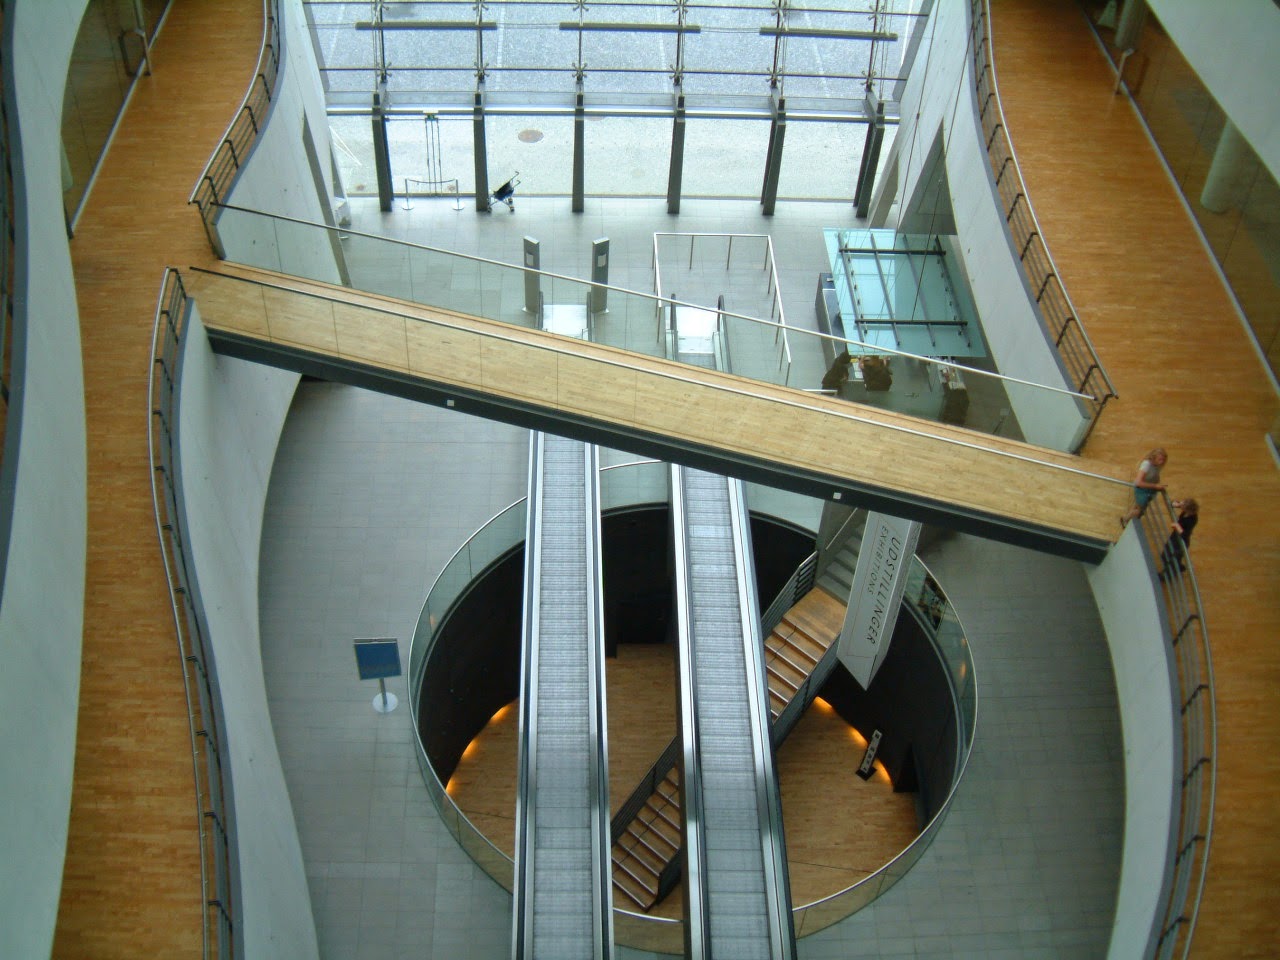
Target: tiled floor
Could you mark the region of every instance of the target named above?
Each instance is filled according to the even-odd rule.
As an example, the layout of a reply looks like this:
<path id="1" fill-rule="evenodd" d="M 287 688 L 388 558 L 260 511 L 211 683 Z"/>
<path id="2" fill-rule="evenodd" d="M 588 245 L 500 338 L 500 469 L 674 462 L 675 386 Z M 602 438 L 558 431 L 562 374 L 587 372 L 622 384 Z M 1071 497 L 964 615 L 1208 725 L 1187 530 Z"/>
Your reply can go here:
<path id="1" fill-rule="evenodd" d="M 264 660 L 273 719 L 302 841 L 324 958 L 503 958 L 509 955 L 510 896 L 471 863 L 442 825 L 418 778 L 406 707 L 382 716 L 370 704 L 377 687 L 356 680 L 350 640 L 364 636 L 397 636 L 405 648 L 425 592 L 453 551 L 490 516 L 523 494 L 527 442 L 523 431 L 340 386 L 304 382 L 285 429 L 273 474 L 262 547 L 262 607 Z M 800 957 L 1097 957 L 1105 952 L 1119 871 L 1123 796 L 1120 732 L 1107 647 L 1080 565 L 962 536 L 937 540 L 925 558 L 951 596 L 971 639 L 978 677 L 978 734 L 967 774 L 941 833 L 909 876 L 866 910 L 799 943 Z M 613 283 L 649 291 L 653 230 L 773 234 L 789 323 L 813 323 L 813 290 L 823 259 L 821 228 L 846 222 L 847 206 L 785 203 L 773 219 L 760 218 L 756 203 L 692 201 L 678 218 L 667 217 L 661 201 L 589 201 L 587 214 L 573 216 L 565 199 L 519 200 L 516 213 L 453 211 L 451 200 L 415 201 L 414 210 L 379 214 L 373 201 L 353 203 L 353 227 L 519 263 L 521 236 L 539 236 L 544 270 L 585 276 L 592 239 L 610 236 Z"/>
<path id="2" fill-rule="evenodd" d="M 403 682 L 388 682 L 402 704 L 391 714 L 378 714 L 371 705 L 378 686 L 357 680 L 351 641 L 359 637 L 399 637 L 403 660 L 428 586 L 458 546 L 498 510 L 522 496 L 527 452 L 527 432 L 351 388 L 321 383 L 301 385 L 278 452 L 263 535 L 261 592 L 264 665 L 276 735 L 302 841 L 323 957 L 500 957 L 508 952 L 510 896 L 471 863 L 442 825 L 420 781 Z"/>
<path id="3" fill-rule="evenodd" d="M 815 302 L 819 274 L 830 270 L 823 228 L 850 226 L 851 211 L 846 203 L 788 202 L 771 219 L 759 215 L 757 203 L 726 200 L 689 200 L 678 217 L 667 216 L 662 200 L 591 200 L 584 215 L 571 215 L 566 198 L 522 198 L 514 215 L 499 204 L 492 213 L 477 214 L 472 205 L 457 209 L 453 198 L 415 198 L 407 211 L 399 200 L 390 213 L 380 213 L 373 198 L 351 200 L 351 224 L 342 246 L 356 287 L 522 325 L 533 324 L 523 270 L 525 240 L 538 240 L 538 267 L 553 276 L 541 278 L 540 293 L 546 305 L 562 304 L 580 310 L 588 297 L 593 240 L 609 239 L 607 282 L 632 293 L 609 291 L 606 311 L 594 315 L 591 337 L 596 341 L 651 354 L 663 354 L 654 295 L 714 307 L 723 297 L 730 372 L 803 389 L 819 389 L 831 349 L 817 333 Z M 893 359 L 895 390 L 875 394 L 850 383 L 850 398 L 916 416 L 938 419 L 944 405 L 938 366 L 907 356 Z M 1005 387 L 989 357 L 962 358 L 969 405 L 964 423 L 975 429 L 1022 439 Z M 423 250 L 371 240 L 369 234 L 433 248 Z M 438 253 L 442 248 L 497 262 L 486 263 Z"/>
<path id="4" fill-rule="evenodd" d="M 723 294 L 727 311 L 776 321 L 769 280 L 775 271 L 786 325 L 799 331 L 816 329 L 814 302 L 819 272 L 826 270 L 822 228 L 846 225 L 851 215 L 848 204 L 802 203 L 786 204 L 772 220 L 759 215 L 759 205 L 743 201 L 686 200 L 678 217 L 666 215 L 664 200 L 589 200 L 585 214 L 572 215 L 566 198 L 521 198 L 514 215 L 501 206 L 488 214 L 477 214 L 472 206 L 455 211 L 454 200 L 417 198 L 407 212 L 399 201 L 391 213 L 379 213 L 375 200 L 353 199 L 351 229 L 518 265 L 523 263 L 524 238 L 538 240 L 541 270 L 583 280 L 590 279 L 593 240 L 609 239 L 609 284 L 651 296 L 655 292 L 654 233 L 737 234 L 732 251 L 725 237 L 664 238 L 660 249 L 663 295 L 710 306 Z M 782 364 L 775 330 L 738 320 L 732 331 L 736 371 L 805 388 L 818 388 L 825 366 L 819 341 L 797 332 L 789 338 L 793 362 L 788 370 Z M 602 340 L 644 351 L 661 347 L 653 337 L 652 304 L 611 294 L 608 314 L 601 318 Z M 524 294 L 519 275 L 506 277 L 506 296 L 495 315 L 490 297 L 483 314 L 519 323 Z M 546 302 L 581 302 L 587 287 L 546 281 Z M 344 244 L 353 277 L 370 271 L 368 245 L 357 241 Z M 786 233 L 787 243 L 777 247 L 768 273 L 764 241 L 745 237 Z M 625 312 L 631 328 L 611 339 Z M 497 286 L 497 271 L 488 272 L 485 287 Z M 399 296 L 413 296 L 408 284 L 401 284 Z M 688 246 L 692 241 L 694 270 L 689 268 Z M 374 268 L 379 283 L 386 277 Z"/>

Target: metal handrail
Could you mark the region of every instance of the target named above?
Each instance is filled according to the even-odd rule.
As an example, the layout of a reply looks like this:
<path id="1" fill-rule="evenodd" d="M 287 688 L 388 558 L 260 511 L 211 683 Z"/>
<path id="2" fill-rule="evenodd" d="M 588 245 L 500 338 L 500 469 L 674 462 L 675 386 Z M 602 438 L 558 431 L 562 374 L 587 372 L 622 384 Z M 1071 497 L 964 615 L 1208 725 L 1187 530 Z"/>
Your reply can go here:
<path id="1" fill-rule="evenodd" d="M 1170 532 L 1177 516 L 1166 493 L 1161 492 L 1159 508 L 1152 504 L 1141 518 L 1141 528 L 1149 559 L 1158 571 L 1163 590 L 1171 653 L 1177 668 L 1180 721 L 1175 734 L 1180 758 L 1178 818 L 1174 833 L 1176 845 L 1171 864 L 1167 864 L 1167 895 L 1158 931 L 1153 931 L 1157 958 L 1188 957 L 1207 876 L 1216 790 L 1216 712 L 1211 651 L 1198 584 L 1186 545 Z"/>
<path id="2" fill-rule="evenodd" d="M 211 223 L 216 206 L 223 200 L 232 181 L 246 159 L 249 147 L 261 131 L 260 121 L 265 115 L 274 97 L 281 61 L 281 42 L 279 26 L 279 0 L 263 0 L 265 27 L 256 73 L 237 111 L 194 186 L 188 202 L 197 205 L 210 243 L 216 252 L 219 248 Z"/>
<path id="3" fill-rule="evenodd" d="M 698 747 L 697 676 L 690 643 L 680 641 L 677 645 L 678 727 L 681 740 L 682 798 L 681 808 L 684 826 L 685 938 L 688 960 L 707 960 L 712 956 L 707 885 L 705 835 L 701 825 L 705 814 L 702 790 L 701 753 Z M 679 636 L 686 639 L 692 632 L 692 612 L 689 601 L 691 593 L 691 566 L 687 557 L 684 537 L 673 536 L 675 617 Z M 685 504 L 681 474 L 683 468 L 673 465 L 671 469 L 671 512 L 675 531 L 686 529 Z"/>
<path id="4" fill-rule="evenodd" d="M 765 248 L 764 268 L 769 274 L 769 294 L 771 302 L 770 323 L 776 325 L 775 343 L 781 342 L 780 369 L 785 370 L 783 382 L 788 382 L 792 360 L 788 330 L 778 276 L 771 235 L 691 232 L 670 232 L 658 231 L 653 234 L 653 262 L 655 278 L 655 293 L 661 298 L 661 276 L 659 264 L 659 243 L 661 238 L 689 238 L 689 261 L 691 270 L 694 260 L 694 249 L 697 238 L 728 240 L 724 268 L 728 270 L 732 263 L 733 240 L 763 240 Z M 724 316 L 739 316 L 729 312 L 725 312 L 722 304 L 718 307 Z M 745 318 L 764 322 L 760 318 Z"/>
<path id="5" fill-rule="evenodd" d="M 1064 286 L 1031 204 L 1007 127 L 997 88 L 990 25 L 989 0 L 971 0 L 971 41 L 979 116 L 994 182 L 1004 208 L 1006 223 L 1034 295 L 1039 314 L 1077 391 L 1088 397 L 1089 423 L 1078 443 L 1082 448 L 1108 401 L 1118 396 Z"/>
<path id="6" fill-rule="evenodd" d="M 1002 458 L 1043 466 L 1062 473 L 1089 477 L 1123 485 L 1124 481 L 1065 463 L 1055 463 L 1009 449 L 999 449 L 955 436 L 945 436 L 915 429 L 904 424 L 888 422 L 859 414 L 855 404 L 847 404 L 848 409 L 823 409 L 824 414 L 830 417 L 869 424 L 883 430 L 920 437 L 926 437 L 939 443 L 967 449 L 979 450 Z M 554 352 L 561 349 L 560 345 L 533 343 L 491 330 L 485 335 L 494 339 L 520 343 L 541 350 Z M 804 398 L 808 395 L 797 391 L 798 397 L 781 396 L 770 398 L 775 405 L 799 409 L 814 409 Z M 749 390 L 728 384 L 718 384 L 717 389 L 727 394 L 752 397 L 757 395 Z M 290 288 L 278 282 L 251 278 L 233 278 L 242 282 L 264 287 L 286 289 Z M 689 377 L 663 369 L 650 371 L 654 376 L 688 383 Z M 343 296 L 314 291 L 306 292 L 307 297 L 338 303 L 344 302 Z M 448 326 L 452 321 L 442 315 L 417 320 L 439 326 Z M 368 305 L 370 311 L 397 316 L 404 316 L 387 307 Z M 598 362 L 615 366 L 627 366 L 624 361 L 611 358 L 597 358 Z M 549 277 L 571 280 L 543 271 L 525 270 Z M 670 304 L 680 306 L 698 306 L 674 300 L 665 300 Z M 636 292 L 613 287 L 608 288 L 630 294 Z M 213 272 L 194 266 L 194 272 Z"/>
<path id="7" fill-rule="evenodd" d="M 624 833 L 627 827 L 636 817 L 646 802 L 656 791 L 658 786 L 676 764 L 680 753 L 680 739 L 674 736 L 667 746 L 645 774 L 641 777 L 636 788 L 611 819 L 611 842 L 616 843 Z"/>
<path id="8" fill-rule="evenodd" d="M 459 187 L 459 180 L 455 178 L 448 178 L 436 180 L 404 177 L 404 201 L 402 208 L 406 210 L 412 209 L 411 196 L 409 184 L 432 185 L 453 184 L 452 195 L 455 201 L 453 207 L 456 211 L 463 209 Z M 416 194 L 420 196 L 436 197 L 451 195 L 447 192 L 443 194 L 438 190 L 427 194 Z"/>
<path id="9" fill-rule="evenodd" d="M 268 213 L 217 201 L 215 206 L 219 209 L 340 234 L 342 238 L 355 237 L 440 255 L 458 261 L 516 271 L 552 281 L 561 281 L 584 286 L 598 286 L 613 294 L 653 301 L 657 326 L 661 327 L 663 308 L 686 307 L 702 310 L 711 309 L 706 305 L 609 284 L 595 284 L 588 280 L 413 242 L 273 213 Z M 931 357 L 796 327 L 787 327 L 791 333 L 841 345 L 854 354 L 869 353 L 897 357 L 935 367 L 958 371 L 963 375 L 1027 387 L 1087 402 L 1094 399 L 1092 395 L 1061 387 L 1039 383 Z M 722 316 L 735 320 L 740 320 L 781 331 L 781 325 L 777 321 L 740 314 L 725 310 Z M 789 352 L 783 360 L 789 363 Z"/>
<path id="10" fill-rule="evenodd" d="M 182 520 L 181 498 L 174 446 L 178 357 L 188 300 L 179 274 L 169 267 L 164 274 L 154 322 L 148 392 L 149 405 L 148 448 L 151 467 L 153 508 L 182 667 L 191 745 L 199 837 L 202 913 L 202 957 L 233 957 L 235 905 L 231 895 L 230 857 L 228 827 L 232 812 L 224 797 L 222 763 L 225 748 L 219 735 L 223 726 L 220 694 L 209 671 L 206 632 L 198 607 L 198 585 L 188 564 Z"/>
<path id="11" fill-rule="evenodd" d="M 818 555 L 816 551 L 804 558 L 779 590 L 770 604 L 761 614 L 761 633 L 766 636 L 781 622 L 785 614 L 811 590 L 814 584 Z"/>

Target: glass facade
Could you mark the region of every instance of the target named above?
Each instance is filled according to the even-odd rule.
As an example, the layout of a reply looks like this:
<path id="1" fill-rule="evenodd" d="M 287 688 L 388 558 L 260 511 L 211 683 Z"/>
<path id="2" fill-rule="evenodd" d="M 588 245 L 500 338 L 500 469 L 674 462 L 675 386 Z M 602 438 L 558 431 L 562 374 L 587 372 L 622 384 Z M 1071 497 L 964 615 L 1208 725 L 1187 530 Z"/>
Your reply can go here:
<path id="1" fill-rule="evenodd" d="M 1280 232 L 1280 185 L 1227 116 L 1170 39 L 1153 13 L 1148 12 L 1139 41 L 1125 64 L 1123 77 L 1155 140 L 1226 277 L 1272 370 L 1280 373 Z M 1114 46 L 1114 27 L 1098 22 L 1103 10 L 1093 11 L 1095 24 L 1114 62 L 1119 62 L 1120 53 Z"/>
<path id="2" fill-rule="evenodd" d="M 792 2 L 662 3 L 609 0 L 586 4 L 500 0 L 486 3 L 304 0 L 335 127 L 349 150 L 339 161 L 350 194 L 376 193 L 376 175 L 344 166 L 356 156 L 372 156 L 372 125 L 347 122 L 371 114 L 375 92 L 389 120 L 391 180 L 397 194 L 429 164 L 398 119 L 439 118 L 443 146 L 439 179 L 457 180 L 462 194 L 474 189 L 474 132 L 469 122 L 478 92 L 483 96 L 488 177 L 495 183 L 553 153 L 562 177 L 521 183 L 525 194 L 561 195 L 571 192 L 575 106 L 582 95 L 585 193 L 597 196 L 653 196 L 667 193 L 678 96 L 687 110 L 683 196 L 760 197 L 774 123 L 785 116 L 783 150 L 773 154 L 781 199 L 853 199 L 869 120 L 883 104 L 889 136 L 897 121 L 897 100 L 913 33 L 924 23 L 919 0 L 811 0 Z"/>

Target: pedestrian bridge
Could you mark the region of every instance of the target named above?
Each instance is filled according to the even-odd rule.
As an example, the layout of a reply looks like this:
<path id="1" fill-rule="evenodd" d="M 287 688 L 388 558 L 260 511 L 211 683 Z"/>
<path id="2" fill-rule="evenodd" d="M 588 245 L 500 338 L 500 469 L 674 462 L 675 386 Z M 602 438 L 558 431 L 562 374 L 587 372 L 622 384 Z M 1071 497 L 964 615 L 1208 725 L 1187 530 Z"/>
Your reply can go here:
<path id="1" fill-rule="evenodd" d="M 1068 454 L 850 402 L 572 338 L 259 269 L 224 263 L 211 270 L 193 268 L 182 275 L 215 352 L 655 457 L 826 499 L 831 499 L 1096 563 L 1120 533 L 1118 519 L 1130 502 L 1126 478 L 1096 473 L 1097 465 Z"/>

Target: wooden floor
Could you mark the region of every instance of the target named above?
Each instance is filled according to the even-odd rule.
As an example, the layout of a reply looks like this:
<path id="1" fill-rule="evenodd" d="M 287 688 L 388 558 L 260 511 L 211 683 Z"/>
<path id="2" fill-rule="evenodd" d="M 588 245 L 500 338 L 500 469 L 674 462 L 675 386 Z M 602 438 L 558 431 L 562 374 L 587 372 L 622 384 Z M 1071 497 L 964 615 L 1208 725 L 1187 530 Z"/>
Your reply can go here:
<path id="1" fill-rule="evenodd" d="M 1195 957 L 1275 957 L 1280 938 L 1276 877 L 1280 872 L 1280 832 L 1275 825 L 1280 783 L 1280 473 L 1263 439 L 1280 405 L 1185 210 L 1125 99 L 1111 96 L 1114 76 L 1073 0 L 991 0 L 997 86 L 1031 201 L 1064 283 L 1121 397 L 1109 405 L 1083 453 L 1088 460 L 1133 468 L 1146 449 L 1163 444 L 1171 455 L 1163 476 L 1176 496 L 1196 496 L 1202 508 L 1191 554 L 1202 591 L 1214 660 L 1218 725 L 1217 805 L 1207 887 L 1193 944 Z"/>
<path id="2" fill-rule="evenodd" d="M 649 436 L 676 437 L 688 445 L 736 461 L 766 462 L 805 474 L 826 476 L 852 487 L 898 492 L 942 509 L 981 514 L 1108 544 L 1120 533 L 1118 519 L 1128 504 L 1127 471 L 1104 461 L 1083 472 L 1078 458 L 1018 442 L 860 405 L 546 333 L 244 267 L 223 264 L 217 272 L 184 273 L 187 290 L 196 299 L 208 330 L 302 350 L 314 357 L 353 361 L 396 377 L 471 390 Z"/>
<path id="3" fill-rule="evenodd" d="M 782 800 L 793 904 L 799 906 L 840 891 L 875 871 L 903 849 L 918 833 L 914 794 L 895 793 L 882 766 L 868 782 L 855 775 L 867 742 L 822 700 L 816 701 L 778 752 L 777 764 Z M 615 813 L 676 733 L 674 648 L 669 645 L 621 645 L 617 657 L 606 664 L 611 805 Z M 518 711 L 513 703 L 499 712 L 469 746 L 447 789 L 473 824 L 509 856 L 513 853 Z M 651 912 L 662 917 L 683 916 L 679 887 Z M 619 898 L 617 905 L 635 909 Z"/>
<path id="4" fill-rule="evenodd" d="M 182 675 L 154 521 L 146 428 L 151 331 L 164 266 L 205 262 L 212 256 L 197 214 L 185 201 L 241 100 L 257 63 L 263 28 L 261 0 L 223 0 L 218 4 L 177 2 L 153 52 L 154 72 L 138 88 L 71 244 L 81 322 L 88 426 L 88 531 L 85 624 L 78 735 L 66 864 L 53 956 L 71 958 L 198 957 L 203 917 L 198 854 L 197 814 Z"/>
<path id="5" fill-rule="evenodd" d="M 1128 476 L 1146 449 L 1163 443 L 1172 455 L 1165 475 L 1176 494 L 1197 496 L 1204 507 L 1193 553 L 1214 648 L 1219 718 L 1218 814 L 1195 956 L 1271 956 L 1280 937 L 1275 885 L 1280 859 L 1274 802 L 1280 791 L 1280 589 L 1280 480 L 1263 438 L 1278 405 L 1193 229 L 1126 103 L 1111 96 L 1112 76 L 1072 0 L 992 0 L 998 85 L 1033 204 L 1064 281 L 1122 397 L 1109 405 L 1084 455 L 1105 476 Z M 201 916 L 191 769 L 181 678 L 155 539 L 143 422 L 151 319 L 163 264 L 205 264 L 208 246 L 186 196 L 248 85 L 261 39 L 260 1 L 224 0 L 217 4 L 179 2 L 153 53 L 155 71 L 136 95 L 72 245 L 83 330 L 89 437 L 89 539 L 81 712 L 68 851 L 54 953 L 59 957 L 193 956 L 198 947 Z"/>

